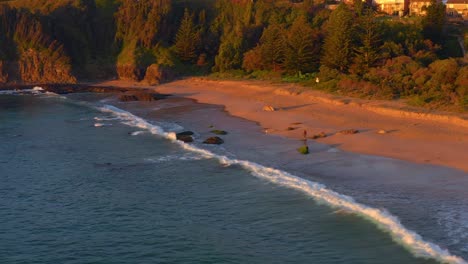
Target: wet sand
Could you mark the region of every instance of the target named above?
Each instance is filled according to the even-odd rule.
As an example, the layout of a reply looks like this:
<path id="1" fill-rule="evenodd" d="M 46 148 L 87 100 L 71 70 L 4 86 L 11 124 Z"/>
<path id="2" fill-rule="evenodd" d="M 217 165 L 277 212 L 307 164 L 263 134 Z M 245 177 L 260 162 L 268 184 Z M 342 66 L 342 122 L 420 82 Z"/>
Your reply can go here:
<path id="1" fill-rule="evenodd" d="M 179 97 L 192 98 L 201 103 L 220 105 L 231 115 L 247 119 L 258 123 L 266 134 L 273 134 L 295 139 L 302 139 L 306 129 L 308 140 L 329 145 L 339 149 L 357 153 L 376 155 L 425 164 L 439 165 L 462 170 L 468 172 L 468 128 L 459 122 L 446 122 L 429 116 L 422 118 L 395 114 L 395 111 L 389 114 L 375 111 L 376 102 L 381 105 L 389 105 L 389 109 L 396 109 L 400 106 L 394 102 L 376 101 L 337 98 L 315 91 L 308 91 L 304 92 L 304 88 L 287 84 L 274 84 L 266 82 L 252 81 L 216 81 L 197 78 L 190 78 L 169 83 L 152 88 L 161 93 L 169 93 Z M 98 84 L 125 87 L 146 87 L 137 83 L 121 81 L 112 81 Z M 359 133 L 351 135 L 343 135 L 337 132 L 347 129 L 357 129 Z M 309 138 L 323 131 L 328 137 L 313 140 Z M 271 112 L 262 110 L 266 106 L 273 106 L 276 111 Z M 466 120 L 466 115 L 455 116 L 461 120 Z M 379 130 L 384 130 L 385 134 L 380 134 Z"/>

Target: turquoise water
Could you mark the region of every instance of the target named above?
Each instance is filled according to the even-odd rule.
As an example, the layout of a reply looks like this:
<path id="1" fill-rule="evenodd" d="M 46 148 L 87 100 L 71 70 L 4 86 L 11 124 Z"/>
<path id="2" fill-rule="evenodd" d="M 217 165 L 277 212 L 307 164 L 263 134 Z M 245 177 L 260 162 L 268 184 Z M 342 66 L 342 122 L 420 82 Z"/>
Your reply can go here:
<path id="1" fill-rule="evenodd" d="M 378 229 L 369 221 L 355 215 L 333 209 L 325 204 L 317 204 L 310 196 L 255 176 L 240 165 L 224 166 L 217 160 L 195 152 L 190 152 L 162 137 L 149 133 L 135 133 L 138 129 L 124 124 L 110 112 L 103 112 L 91 107 L 58 97 L 20 96 L 1 95 L 0 103 L 0 263 L 410 263 L 438 263 L 431 260 L 415 257 L 406 249 L 392 240 L 389 234 Z M 96 118 L 104 125 L 96 127 Z"/>

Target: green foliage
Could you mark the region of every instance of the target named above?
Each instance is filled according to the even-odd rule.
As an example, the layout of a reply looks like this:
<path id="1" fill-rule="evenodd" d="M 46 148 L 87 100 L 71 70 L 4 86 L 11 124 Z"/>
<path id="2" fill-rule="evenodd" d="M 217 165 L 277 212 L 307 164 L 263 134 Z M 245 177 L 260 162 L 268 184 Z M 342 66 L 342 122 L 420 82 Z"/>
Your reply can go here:
<path id="1" fill-rule="evenodd" d="M 241 66 L 243 57 L 242 55 L 244 50 L 243 45 L 242 36 L 235 33 L 231 33 L 224 38 L 221 43 L 218 54 L 215 58 L 215 65 L 213 69 L 215 71 L 223 72 L 235 69 L 237 69 Z"/>
<path id="2" fill-rule="evenodd" d="M 423 31 L 424 36 L 432 40 L 433 42 L 440 43 L 442 39 L 442 33 L 445 22 L 446 17 L 445 4 L 436 0 L 432 0 L 426 11 L 426 15 L 424 17 L 422 21 Z"/>
<path id="3" fill-rule="evenodd" d="M 318 32 L 310 27 L 305 16 L 299 16 L 294 22 L 287 33 L 287 38 L 285 48 L 285 69 L 289 72 L 295 73 L 302 72 L 306 73 L 318 70 L 320 50 L 320 42 L 321 40 Z"/>
<path id="4" fill-rule="evenodd" d="M 465 60 L 450 58 L 462 55 L 457 39 L 468 39 L 466 29 L 446 24 L 443 4 L 435 2 L 427 8 L 427 16 L 398 18 L 378 16 L 361 0 L 349 5 L 341 4 L 333 12 L 320 1 L 222 0 L 174 0 L 13 0 L 0 4 L 0 58 L 3 76 L 16 80 L 73 81 L 73 76 L 83 76 L 88 79 L 107 78 L 116 74 L 121 78 L 142 79 L 150 65 L 155 69 L 170 69 L 171 74 L 188 75 L 212 74 L 214 78 L 251 78 L 300 83 L 318 89 L 334 93 L 369 98 L 403 98 L 415 105 L 465 111 L 467 107 L 468 72 Z M 10 65 L 20 65 L 14 70 Z"/>
<path id="5" fill-rule="evenodd" d="M 189 62 L 193 62 L 197 57 L 197 48 L 200 44 L 200 36 L 198 31 L 197 31 L 193 22 L 193 15 L 186 8 L 182 19 L 181 24 L 178 31 L 176 35 L 175 42 L 174 46 L 177 54 L 182 61 Z"/>
<path id="6" fill-rule="evenodd" d="M 324 65 L 330 68 L 339 70 L 341 72 L 347 72 L 352 60 L 353 42 L 354 27 L 353 22 L 354 17 L 350 9 L 345 4 L 341 4 L 331 13 L 327 26 L 327 31 L 323 48 L 324 50 L 321 62 Z"/>
<path id="7" fill-rule="evenodd" d="M 354 48 L 354 62 L 352 71 L 353 73 L 361 75 L 368 71 L 369 68 L 375 66 L 381 57 L 379 46 L 380 38 L 378 25 L 375 16 L 374 11 L 370 9 L 366 9 L 362 11 L 362 15 L 358 19 L 359 22 L 356 30 L 358 39 L 358 44 L 356 48 Z"/>

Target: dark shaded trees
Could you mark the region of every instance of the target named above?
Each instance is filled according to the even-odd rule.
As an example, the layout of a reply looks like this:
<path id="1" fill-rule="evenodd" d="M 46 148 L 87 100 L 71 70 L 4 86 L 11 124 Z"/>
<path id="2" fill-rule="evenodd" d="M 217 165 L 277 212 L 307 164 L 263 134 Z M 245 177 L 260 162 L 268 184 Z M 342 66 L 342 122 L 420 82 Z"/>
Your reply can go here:
<path id="1" fill-rule="evenodd" d="M 436 43 L 441 43 L 442 39 L 443 28 L 445 24 L 446 14 L 446 9 L 445 4 L 436 0 L 432 0 L 430 5 L 427 7 L 426 14 L 423 18 L 422 22 L 423 30 L 423 35 L 427 38 L 431 40 Z"/>
<path id="2" fill-rule="evenodd" d="M 189 10 L 185 9 L 183 17 L 178 31 L 175 38 L 175 42 L 174 46 L 177 54 L 182 61 L 189 62 L 193 62 L 197 57 L 197 48 L 200 44 L 200 35 L 195 26 L 193 20 L 193 14 L 190 14 Z"/>
<path id="3" fill-rule="evenodd" d="M 296 73 L 300 72 L 305 73 L 316 71 L 318 68 L 320 57 L 320 33 L 310 27 L 305 16 L 299 16 L 294 22 L 287 32 L 285 48 L 285 60 L 284 64 L 287 71 L 292 73 Z"/>
<path id="4" fill-rule="evenodd" d="M 343 73 L 347 71 L 352 61 L 353 45 L 353 35 L 354 31 L 353 14 L 349 7 L 344 4 L 340 4 L 331 14 L 327 24 L 325 40 L 323 47 L 324 51 L 321 60 L 322 64 L 332 69 L 336 69 Z"/>

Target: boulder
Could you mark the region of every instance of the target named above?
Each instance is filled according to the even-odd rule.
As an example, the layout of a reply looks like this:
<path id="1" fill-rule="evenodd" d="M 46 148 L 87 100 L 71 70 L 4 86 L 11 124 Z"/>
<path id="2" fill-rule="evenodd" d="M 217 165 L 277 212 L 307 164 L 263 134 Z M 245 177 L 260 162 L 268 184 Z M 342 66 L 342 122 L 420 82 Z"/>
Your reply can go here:
<path id="1" fill-rule="evenodd" d="M 138 81 L 142 80 L 145 74 L 143 69 L 133 64 L 119 64 L 121 65 L 117 65 L 117 72 L 119 79 L 124 80 Z"/>
<path id="2" fill-rule="evenodd" d="M 348 130 L 343 130 L 338 132 L 338 134 L 346 135 L 350 135 L 359 133 L 359 131 L 355 129 L 346 129 Z"/>
<path id="3" fill-rule="evenodd" d="M 194 132 L 190 131 L 186 131 L 178 133 L 175 135 L 180 136 L 190 136 L 194 135 Z"/>
<path id="4" fill-rule="evenodd" d="M 325 132 L 321 132 L 318 134 L 316 134 L 311 137 L 312 139 L 316 139 L 328 137 L 327 136 Z"/>
<path id="5" fill-rule="evenodd" d="M 381 134 L 385 134 L 388 132 L 385 130 L 380 130 L 376 133 Z"/>
<path id="6" fill-rule="evenodd" d="M 137 92 L 127 92 L 123 94 L 119 95 L 119 100 L 123 102 L 136 101 L 154 101 L 158 100 L 165 99 L 168 95 L 161 94 L 149 92 L 141 91 Z"/>
<path id="7" fill-rule="evenodd" d="M 277 110 L 272 106 L 264 106 L 263 109 L 264 110 L 262 111 L 273 112 Z"/>
<path id="8" fill-rule="evenodd" d="M 216 134 L 217 135 L 227 135 L 228 133 L 226 131 L 222 130 L 213 130 L 209 132 Z"/>
<path id="9" fill-rule="evenodd" d="M 219 145 L 224 143 L 223 139 L 222 139 L 219 137 L 211 137 L 207 139 L 202 143 L 207 144 L 214 144 Z"/>
<path id="10" fill-rule="evenodd" d="M 147 66 L 145 77 L 144 76 L 144 81 L 150 85 L 156 85 L 169 81 L 174 78 L 173 70 L 166 66 L 155 64 L 153 64 L 148 67 Z"/>
<path id="11" fill-rule="evenodd" d="M 190 143 L 194 141 L 193 137 L 190 135 L 178 135 L 176 136 L 177 140 L 178 140 L 182 141 L 186 143 Z"/>
<path id="12" fill-rule="evenodd" d="M 307 145 L 304 145 L 300 147 L 297 149 L 298 152 L 304 155 L 310 154 L 309 153 L 309 149 Z"/>
<path id="13" fill-rule="evenodd" d="M 176 134 L 176 139 L 184 142 L 187 143 L 193 142 L 194 140 L 192 136 L 194 133 L 191 131 L 185 131 Z"/>

